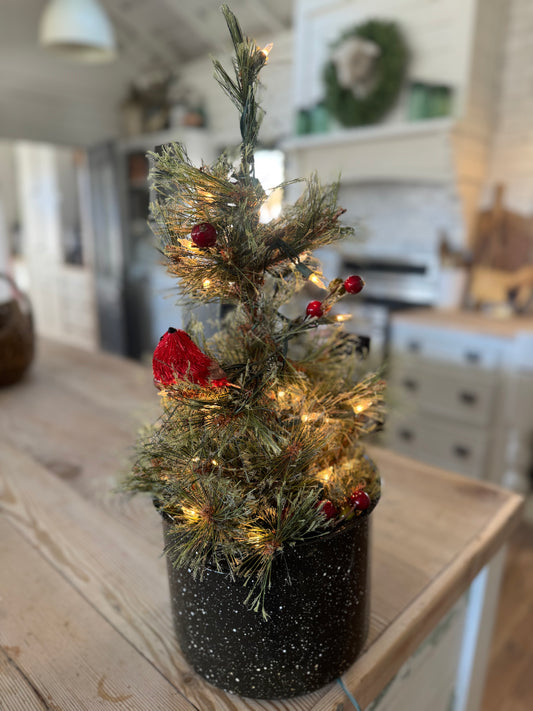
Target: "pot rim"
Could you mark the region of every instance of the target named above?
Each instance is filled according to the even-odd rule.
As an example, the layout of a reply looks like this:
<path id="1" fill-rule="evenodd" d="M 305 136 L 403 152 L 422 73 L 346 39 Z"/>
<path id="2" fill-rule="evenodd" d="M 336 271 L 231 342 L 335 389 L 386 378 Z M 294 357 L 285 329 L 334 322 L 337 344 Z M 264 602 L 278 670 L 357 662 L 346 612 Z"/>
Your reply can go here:
<path id="1" fill-rule="evenodd" d="M 280 549 L 280 553 L 292 552 L 320 542 L 325 540 L 329 541 L 356 528 L 366 520 L 369 519 L 379 501 L 379 498 L 375 505 L 367 512 L 362 512 L 358 517 L 357 515 L 347 521 L 342 521 L 338 526 L 333 529 L 326 529 L 323 533 L 319 533 L 315 535 L 311 534 L 307 538 L 294 541 L 293 543 L 287 543 Z M 164 522 L 172 523 L 173 519 L 171 515 L 161 509 L 154 498 L 153 500 L 154 506 Z M 226 575 L 231 571 L 218 569 L 207 563 L 204 567 L 211 572 Z"/>

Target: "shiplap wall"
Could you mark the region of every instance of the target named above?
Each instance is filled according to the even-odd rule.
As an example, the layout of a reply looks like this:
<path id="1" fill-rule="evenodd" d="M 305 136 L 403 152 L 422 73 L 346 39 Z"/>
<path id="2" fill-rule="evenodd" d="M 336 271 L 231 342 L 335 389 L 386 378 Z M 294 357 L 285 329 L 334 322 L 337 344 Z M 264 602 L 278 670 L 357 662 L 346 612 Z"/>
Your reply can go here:
<path id="1" fill-rule="evenodd" d="M 296 51 L 300 58 L 305 57 L 305 61 L 298 61 L 295 78 L 295 99 L 297 107 L 306 108 L 317 103 L 323 97 L 322 69 L 329 56 L 330 46 L 347 29 L 372 18 L 396 21 L 404 34 L 411 53 L 409 77 L 418 80 L 450 85 L 456 90 L 458 111 L 462 111 L 475 15 L 476 0 L 371 0 L 336 0 L 297 0 L 295 26 L 297 30 Z M 387 120 L 406 120 L 401 106 L 389 116 Z"/>
<path id="2" fill-rule="evenodd" d="M 506 204 L 509 209 L 527 215 L 533 215 L 533 0 L 512 0 L 510 4 L 506 37 L 504 48 L 501 91 L 485 198 L 486 203 L 491 199 L 492 189 L 495 183 L 503 183 L 506 187 Z"/>
<path id="3" fill-rule="evenodd" d="M 309 108 L 323 97 L 322 71 L 329 54 L 331 44 L 347 29 L 371 18 L 393 20 L 401 27 L 409 46 L 411 57 L 408 73 L 408 79 L 450 85 L 454 91 L 453 120 L 438 143 L 434 142 L 425 156 L 412 141 L 413 158 L 411 162 L 393 146 L 382 142 L 385 149 L 390 148 L 390 155 L 376 154 L 374 166 L 386 172 L 389 165 L 406 165 L 406 175 L 421 155 L 425 158 L 443 152 L 450 166 L 449 176 L 444 177 L 441 170 L 432 175 L 422 174 L 418 178 L 440 183 L 452 198 L 456 197 L 461 215 L 461 228 L 448 235 L 454 242 L 465 244 L 471 240 L 472 230 L 487 172 L 501 79 L 502 52 L 509 0 L 366 0 L 298 0 L 296 7 L 295 70 L 295 102 L 297 107 Z M 381 123 L 382 127 L 398 128 L 407 123 L 407 90 L 394 109 Z M 343 153 L 344 161 L 360 167 L 363 159 L 371 160 L 367 153 L 370 144 L 350 145 L 346 142 Z M 364 175 L 357 180 L 363 182 Z"/>
<path id="4" fill-rule="evenodd" d="M 261 75 L 263 88 L 261 96 L 261 103 L 266 113 L 260 133 L 260 140 L 264 143 L 269 144 L 292 133 L 293 109 L 293 33 L 288 31 L 276 35 L 256 38 L 259 45 L 264 46 L 270 42 L 274 43 L 268 62 Z M 224 94 L 213 76 L 211 61 L 208 57 L 183 65 L 182 72 L 187 84 L 194 88 L 204 98 L 209 130 L 214 138 L 217 147 L 222 148 L 228 145 L 237 145 L 240 140 L 238 111 Z M 231 54 L 216 54 L 227 70 L 231 70 Z"/>

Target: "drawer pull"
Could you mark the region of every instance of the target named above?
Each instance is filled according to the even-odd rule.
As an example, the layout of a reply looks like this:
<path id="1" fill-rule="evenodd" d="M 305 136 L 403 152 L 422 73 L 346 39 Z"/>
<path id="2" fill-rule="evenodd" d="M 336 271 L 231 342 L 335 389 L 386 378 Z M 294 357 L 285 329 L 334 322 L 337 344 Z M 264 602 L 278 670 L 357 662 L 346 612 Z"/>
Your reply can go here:
<path id="1" fill-rule="evenodd" d="M 481 357 L 479 353 L 474 351 L 470 351 L 465 353 L 465 359 L 470 363 L 479 363 L 481 359 Z"/>
<path id="2" fill-rule="evenodd" d="M 407 345 L 408 350 L 413 353 L 417 353 L 420 352 L 421 348 L 420 342 L 416 341 L 410 341 Z"/>
<path id="3" fill-rule="evenodd" d="M 467 459 L 471 456 L 471 452 L 469 448 L 462 445 L 456 445 L 453 447 L 453 451 L 454 455 L 461 459 Z"/>
<path id="4" fill-rule="evenodd" d="M 459 398 L 462 403 L 469 405 L 475 405 L 478 400 L 478 395 L 470 391 L 461 391 L 459 394 Z"/>
<path id="5" fill-rule="evenodd" d="M 419 386 L 419 384 L 416 380 L 409 378 L 405 378 L 403 381 L 403 386 L 408 390 L 413 391 L 411 392 L 418 390 Z"/>
<path id="6" fill-rule="evenodd" d="M 398 433 L 400 438 L 405 441 L 409 442 L 414 440 L 415 436 L 412 430 L 406 429 L 400 429 Z"/>

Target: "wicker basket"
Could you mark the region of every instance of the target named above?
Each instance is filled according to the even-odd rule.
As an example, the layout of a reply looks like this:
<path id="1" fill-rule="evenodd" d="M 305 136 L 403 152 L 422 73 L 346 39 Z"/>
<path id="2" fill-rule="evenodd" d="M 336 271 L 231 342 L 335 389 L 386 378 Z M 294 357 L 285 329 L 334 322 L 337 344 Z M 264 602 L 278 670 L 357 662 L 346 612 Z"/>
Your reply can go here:
<path id="1" fill-rule="evenodd" d="M 7 281 L 10 285 L 13 293 L 13 298 L 0 304 L 0 386 L 8 385 L 17 382 L 23 375 L 31 363 L 34 355 L 34 339 L 33 322 L 30 302 L 26 295 L 19 291 L 14 281 L 8 276 L 0 273 L 0 279 Z"/>

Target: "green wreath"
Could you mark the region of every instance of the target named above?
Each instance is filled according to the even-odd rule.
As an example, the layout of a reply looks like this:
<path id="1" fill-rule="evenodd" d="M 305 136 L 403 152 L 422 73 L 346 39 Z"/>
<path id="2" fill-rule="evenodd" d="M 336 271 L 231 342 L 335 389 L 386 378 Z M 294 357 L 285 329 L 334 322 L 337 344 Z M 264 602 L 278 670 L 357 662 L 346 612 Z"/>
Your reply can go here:
<path id="1" fill-rule="evenodd" d="M 381 54 L 376 60 L 373 85 L 366 97 L 359 98 L 348 88 L 344 88 L 339 84 L 335 64 L 329 60 L 324 69 L 324 78 L 326 95 L 323 103 L 330 113 L 338 119 L 346 127 L 375 123 L 385 115 L 394 104 L 400 92 L 406 73 L 408 61 L 408 49 L 402 34 L 395 23 L 375 20 L 371 20 L 343 33 L 337 42 L 333 45 L 333 49 L 339 46 L 349 37 L 361 37 L 373 42 L 380 48 Z"/>

